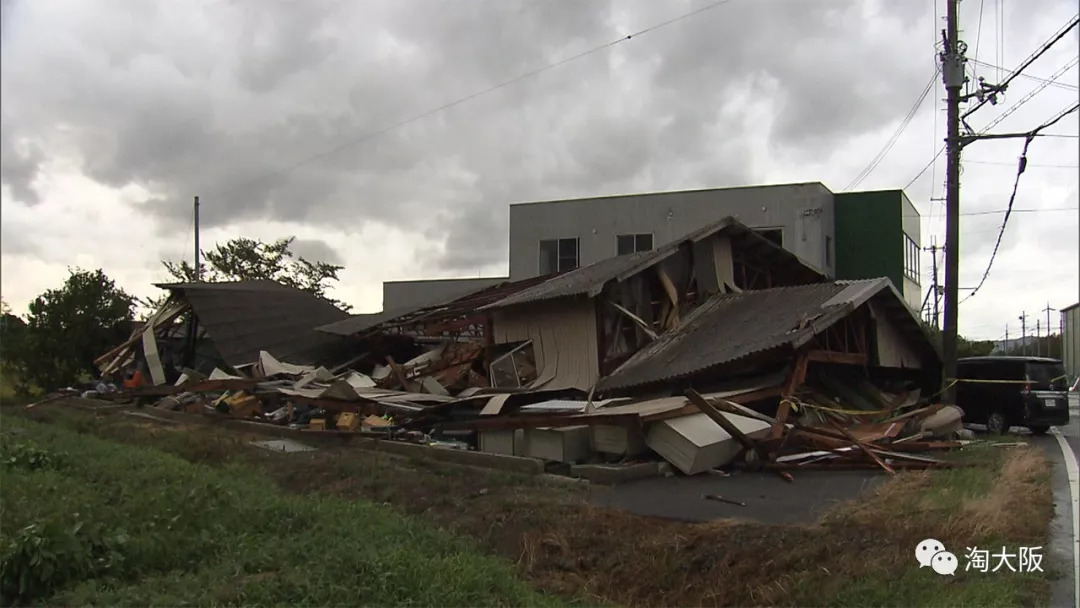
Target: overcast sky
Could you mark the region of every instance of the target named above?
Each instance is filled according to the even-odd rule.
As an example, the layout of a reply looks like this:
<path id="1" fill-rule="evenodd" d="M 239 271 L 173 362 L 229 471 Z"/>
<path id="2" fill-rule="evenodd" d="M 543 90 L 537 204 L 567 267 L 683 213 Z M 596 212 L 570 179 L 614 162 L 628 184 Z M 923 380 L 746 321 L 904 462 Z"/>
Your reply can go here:
<path id="1" fill-rule="evenodd" d="M 164 259 L 192 259 L 191 199 L 202 196 L 203 247 L 238 236 L 272 239 L 295 234 L 300 253 L 347 266 L 335 294 L 363 311 L 380 310 L 382 280 L 506 275 L 508 203 L 538 199 L 819 180 L 834 191 L 843 191 L 888 141 L 933 74 L 944 8 L 943 0 L 733 0 L 391 130 L 392 125 L 715 2 L 711 0 L 360 0 L 99 1 L 1 0 L 2 296 L 20 315 L 34 296 L 63 282 L 67 267 L 102 268 L 130 293 L 151 296 Z M 961 332 L 984 339 L 1019 332 L 1019 313 L 1066 306 L 1080 299 L 1077 115 L 1073 113 L 1048 132 L 1073 136 L 1040 138 L 1032 144 L 1015 207 L 1028 211 L 1013 215 L 984 289 L 961 307 Z M 973 287 L 986 268 L 1002 213 L 1007 203 L 1022 140 L 975 143 L 964 151 L 962 212 L 961 233 L 961 287 Z M 996 0 L 968 0 L 959 7 L 968 56 L 1012 69 L 1074 16 L 1076 0 L 1007 2 L 1000 20 Z M 889 153 L 857 189 L 904 188 L 934 156 L 944 135 L 944 90 L 938 77 L 933 90 Z M 1025 72 L 1043 79 L 1062 74 L 994 127 L 994 132 L 1025 131 L 1077 101 L 1077 29 Z M 942 158 L 905 190 L 923 216 L 923 245 L 944 239 Z M 1021 76 L 997 106 L 985 106 L 968 120 L 979 131 L 1043 84 Z M 996 82 L 1003 71 L 972 63 L 968 71 Z M 924 254 L 924 286 L 929 285 L 930 254 Z"/>

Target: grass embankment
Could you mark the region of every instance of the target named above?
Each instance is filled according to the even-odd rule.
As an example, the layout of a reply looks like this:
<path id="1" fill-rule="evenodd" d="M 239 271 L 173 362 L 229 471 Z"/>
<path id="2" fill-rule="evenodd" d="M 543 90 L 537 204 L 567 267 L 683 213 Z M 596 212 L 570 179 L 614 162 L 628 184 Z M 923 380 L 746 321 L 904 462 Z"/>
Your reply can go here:
<path id="1" fill-rule="evenodd" d="M 964 562 L 967 547 L 1017 549 L 1021 546 L 1046 546 L 1052 510 L 1048 463 L 1037 450 L 1026 448 L 983 448 L 966 450 L 957 457 L 986 465 L 978 468 L 928 472 L 903 472 L 856 500 L 836 507 L 814 526 L 786 526 L 732 521 L 695 525 L 640 517 L 588 505 L 588 486 L 563 484 L 329 444 L 315 452 L 276 454 L 245 445 L 253 438 L 209 426 L 178 424 L 163 426 L 115 413 L 93 413 L 49 405 L 20 412 L 70 429 L 173 453 L 190 462 L 210 464 L 229 472 L 258 471 L 275 479 L 281 489 L 304 496 L 331 496 L 390 504 L 427 522 L 470 536 L 488 552 L 516 563 L 521 576 L 543 590 L 596 602 L 648 606 L 694 605 L 865 606 L 1015 606 L 1048 604 L 1049 588 L 1046 574 L 959 572 L 944 577 L 917 565 L 913 549 L 924 538 L 938 539 Z M 797 476 L 790 489 L 796 493 L 816 491 L 810 476 Z"/>
<path id="2" fill-rule="evenodd" d="M 1 576 L 4 604 L 15 601 L 64 605 L 162 605 L 242 603 L 248 605 L 532 605 L 552 603 L 515 578 L 510 565 L 479 553 L 474 544 L 381 505 L 315 494 L 308 496 L 286 495 L 270 479 L 256 471 L 229 466 L 215 470 L 162 452 L 91 437 L 64 428 L 3 416 Z"/>

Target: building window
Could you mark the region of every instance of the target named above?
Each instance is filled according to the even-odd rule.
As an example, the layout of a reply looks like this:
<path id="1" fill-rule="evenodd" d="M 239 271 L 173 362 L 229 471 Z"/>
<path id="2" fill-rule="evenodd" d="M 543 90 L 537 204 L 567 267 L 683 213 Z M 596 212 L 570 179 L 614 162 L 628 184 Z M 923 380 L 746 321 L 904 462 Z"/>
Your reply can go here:
<path id="1" fill-rule="evenodd" d="M 783 238 L 782 229 L 776 228 L 778 229 L 760 229 L 754 230 L 755 233 L 771 241 L 778 246 L 783 247 Z"/>
<path id="2" fill-rule="evenodd" d="M 825 261 L 826 267 L 832 267 L 833 263 L 832 240 L 831 236 L 825 235 Z"/>
<path id="3" fill-rule="evenodd" d="M 904 262 L 904 276 L 916 283 L 920 283 L 920 250 L 918 244 L 906 234 L 904 234 L 905 251 Z"/>
<path id="4" fill-rule="evenodd" d="M 562 238 L 558 239 L 543 240 L 539 241 L 539 274 L 543 275 L 576 269 L 579 264 L 579 238 Z"/>
<path id="5" fill-rule="evenodd" d="M 631 234 L 617 235 L 617 255 L 624 255 L 638 252 L 651 251 L 653 248 L 653 235 L 648 233 L 643 234 Z"/>

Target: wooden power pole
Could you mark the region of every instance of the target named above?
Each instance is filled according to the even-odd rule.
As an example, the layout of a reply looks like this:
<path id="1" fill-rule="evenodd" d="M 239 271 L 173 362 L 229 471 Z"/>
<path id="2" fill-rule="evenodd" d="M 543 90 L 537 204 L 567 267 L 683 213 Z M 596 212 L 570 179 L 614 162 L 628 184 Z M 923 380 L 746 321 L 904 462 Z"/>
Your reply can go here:
<path id="1" fill-rule="evenodd" d="M 947 25 L 943 33 L 944 47 L 940 54 L 943 79 L 947 94 L 947 128 L 946 149 L 947 157 L 946 188 L 945 288 L 943 342 L 944 370 L 945 383 L 956 378 L 957 354 L 959 255 L 959 187 L 961 144 L 960 133 L 960 114 L 961 90 L 965 82 L 965 45 L 958 40 L 958 0 L 947 0 Z M 949 405 L 955 403 L 955 389 L 947 384 L 942 400 Z"/>

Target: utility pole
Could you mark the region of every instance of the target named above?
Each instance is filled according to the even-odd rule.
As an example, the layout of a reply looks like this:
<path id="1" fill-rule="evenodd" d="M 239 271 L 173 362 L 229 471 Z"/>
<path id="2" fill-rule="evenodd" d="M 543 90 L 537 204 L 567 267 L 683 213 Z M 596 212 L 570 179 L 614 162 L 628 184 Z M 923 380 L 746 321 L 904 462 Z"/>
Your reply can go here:
<path id="1" fill-rule="evenodd" d="M 1041 339 L 1041 319 L 1037 318 L 1036 333 L 1036 356 L 1042 356 Z"/>
<path id="2" fill-rule="evenodd" d="M 196 282 L 201 282 L 202 274 L 200 252 L 200 207 L 199 196 L 194 196 L 193 216 L 194 238 L 194 258 L 195 278 Z"/>
<path id="3" fill-rule="evenodd" d="M 940 301 L 941 292 L 938 280 L 939 274 L 938 275 L 937 252 L 943 248 L 936 245 L 936 242 L 932 242 L 932 245 L 923 249 L 932 253 L 932 271 L 933 275 L 932 279 L 933 301 L 932 324 L 936 329 L 940 329 L 939 321 Z"/>
<path id="4" fill-rule="evenodd" d="M 1051 312 L 1057 310 L 1052 308 L 1048 302 L 1046 307 L 1044 310 L 1046 313 L 1047 341 L 1047 351 L 1046 356 L 1051 357 L 1053 356 L 1052 342 L 1051 337 L 1052 330 L 1051 317 Z M 1059 340 L 1063 339 L 1059 334 Z M 1063 356 L 1059 353 L 1058 358 Z"/>
<path id="5" fill-rule="evenodd" d="M 1008 323 L 1006 323 L 1005 330 L 1005 335 L 1004 348 L 1002 349 L 1003 353 L 1007 355 L 1010 349 Z"/>
<path id="6" fill-rule="evenodd" d="M 1022 326 L 1021 328 L 1022 330 L 1020 342 L 1021 348 L 1021 355 L 1027 355 L 1026 338 L 1026 324 L 1027 316 L 1025 311 L 1019 316 Z"/>
<path id="7" fill-rule="evenodd" d="M 965 83 L 964 54 L 966 46 L 958 40 L 958 0 L 947 0 L 947 28 L 942 32 L 944 47 L 940 54 L 943 78 L 947 94 L 947 120 L 948 126 L 946 142 L 947 161 L 946 182 L 945 290 L 943 346 L 944 362 L 944 378 L 947 383 L 956 377 L 957 334 L 958 328 L 959 232 L 959 186 L 961 143 L 960 134 L 960 113 L 961 89 Z M 955 388 L 947 384 L 943 397 L 946 404 L 955 404 Z"/>

